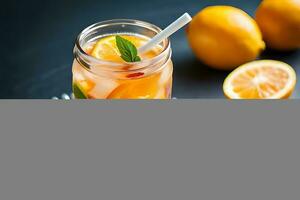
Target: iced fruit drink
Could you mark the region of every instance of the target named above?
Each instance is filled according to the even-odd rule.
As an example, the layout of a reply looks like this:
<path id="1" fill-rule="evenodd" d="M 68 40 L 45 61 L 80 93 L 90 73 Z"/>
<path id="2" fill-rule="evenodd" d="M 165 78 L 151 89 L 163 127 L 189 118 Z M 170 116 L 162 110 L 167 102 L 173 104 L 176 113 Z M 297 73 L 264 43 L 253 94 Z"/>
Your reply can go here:
<path id="1" fill-rule="evenodd" d="M 116 41 L 116 36 L 119 36 L 132 43 L 137 48 L 142 46 L 161 30 L 157 27 L 148 23 L 134 20 L 111 20 L 93 25 L 82 32 L 78 38 L 74 50 L 74 54 L 75 58 L 73 64 L 73 91 L 75 98 L 80 99 L 168 99 L 171 97 L 173 65 L 171 59 L 171 50 L 168 38 L 160 44 L 148 51 L 139 55 L 140 60 L 132 62 L 128 62 L 123 59 Z"/>

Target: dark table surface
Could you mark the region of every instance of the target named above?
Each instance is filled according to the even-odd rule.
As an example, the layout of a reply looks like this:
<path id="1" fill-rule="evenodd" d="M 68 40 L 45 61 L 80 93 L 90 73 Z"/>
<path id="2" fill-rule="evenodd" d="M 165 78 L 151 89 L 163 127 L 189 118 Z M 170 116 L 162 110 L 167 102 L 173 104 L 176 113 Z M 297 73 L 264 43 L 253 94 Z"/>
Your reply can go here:
<path id="1" fill-rule="evenodd" d="M 0 69 L 0 81 L 1 89 L 0 98 L 50 98 L 66 92 L 71 92 L 71 76 L 72 52 L 75 38 L 81 30 L 91 24 L 104 20 L 116 18 L 131 18 L 150 22 L 163 28 L 186 11 L 193 15 L 206 6 L 219 4 L 236 6 L 243 9 L 252 16 L 260 0 L 247 1 L 239 0 L 153 0 L 149 1 L 125 0 L 53 0 L 49 1 L 33 0 L 21 1 L 11 0 L 1 4 L 1 9 L 1 32 L 2 44 L 0 50 L 2 61 Z M 173 53 L 174 69 L 174 75 L 173 96 L 180 98 L 224 98 L 222 91 L 222 83 L 228 72 L 223 72 L 210 69 L 195 59 L 187 43 L 183 29 L 171 37 Z M 287 52 L 283 53 L 267 50 L 260 58 L 275 59 L 284 61 L 292 65 L 297 72 L 298 77 L 300 77 L 300 51 Z M 300 97 L 299 82 L 292 98 Z"/>

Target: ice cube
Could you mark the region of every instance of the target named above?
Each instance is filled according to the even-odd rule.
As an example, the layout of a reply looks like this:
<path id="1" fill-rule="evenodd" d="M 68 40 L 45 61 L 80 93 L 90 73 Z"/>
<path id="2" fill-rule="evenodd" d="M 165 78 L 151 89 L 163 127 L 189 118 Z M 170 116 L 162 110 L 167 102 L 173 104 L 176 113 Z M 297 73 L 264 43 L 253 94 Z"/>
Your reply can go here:
<path id="1" fill-rule="evenodd" d="M 95 83 L 97 83 L 96 84 L 91 91 L 87 94 L 94 98 L 104 99 L 108 97 L 119 85 L 117 81 L 112 79 L 108 79 L 100 78 L 98 77 Z"/>
<path id="2" fill-rule="evenodd" d="M 72 70 L 73 74 L 73 78 L 78 81 L 82 81 L 85 80 L 84 74 L 83 73 L 81 69 L 81 67 L 77 61 L 75 60 L 74 59 Z"/>
<path id="3" fill-rule="evenodd" d="M 157 93 L 154 99 L 165 99 L 166 97 L 165 93 L 166 93 L 164 88 L 161 88 Z"/>
<path id="4" fill-rule="evenodd" d="M 161 85 L 162 85 L 166 84 L 172 75 L 172 72 L 173 68 L 171 63 L 168 63 L 162 71 L 160 76 L 159 83 Z"/>

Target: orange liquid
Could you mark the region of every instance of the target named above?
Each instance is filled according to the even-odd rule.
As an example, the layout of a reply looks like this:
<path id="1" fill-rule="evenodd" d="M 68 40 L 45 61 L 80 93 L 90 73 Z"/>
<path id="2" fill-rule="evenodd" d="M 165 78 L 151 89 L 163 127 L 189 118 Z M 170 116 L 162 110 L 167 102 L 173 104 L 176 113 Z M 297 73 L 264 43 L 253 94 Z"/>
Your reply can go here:
<path id="1" fill-rule="evenodd" d="M 74 59 L 73 68 L 73 87 L 75 98 L 82 98 L 82 97 L 90 99 L 168 99 L 171 97 L 172 79 L 173 65 L 171 60 L 167 61 L 161 69 L 153 73 L 145 74 L 142 72 L 136 71 L 126 74 L 126 77 L 116 77 L 100 76 L 89 71 L 83 67 Z M 125 64 L 118 52 L 114 49 L 116 45 L 113 40 L 109 43 L 113 48 L 109 48 L 104 45 L 97 46 L 98 42 L 86 46 L 85 49 L 86 53 L 90 55 L 101 59 L 107 61 L 119 63 L 124 63 L 124 68 L 122 69 L 130 70 L 132 66 Z M 136 35 L 120 35 L 124 38 L 131 41 L 137 48 L 146 43 L 149 39 L 144 37 L 140 37 Z M 161 54 L 162 49 L 159 45 L 151 50 L 144 54 L 140 55 L 141 59 L 149 59 Z M 99 40 L 109 40 L 108 38 L 102 38 Z M 77 92 L 79 88 L 80 92 Z"/>

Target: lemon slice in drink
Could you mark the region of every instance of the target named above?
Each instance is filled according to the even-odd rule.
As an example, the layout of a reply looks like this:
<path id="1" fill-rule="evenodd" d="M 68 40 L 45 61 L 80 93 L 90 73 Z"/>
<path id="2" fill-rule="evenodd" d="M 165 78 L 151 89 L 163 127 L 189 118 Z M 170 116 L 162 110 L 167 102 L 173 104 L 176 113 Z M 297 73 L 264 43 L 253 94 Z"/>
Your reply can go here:
<path id="1" fill-rule="evenodd" d="M 108 36 L 97 41 L 91 53 L 92 56 L 101 60 L 118 62 L 122 62 L 122 60 L 120 56 L 120 54 L 116 45 L 115 38 L 114 36 Z"/>
<path id="2" fill-rule="evenodd" d="M 269 60 L 261 60 L 259 61 L 254 61 L 243 65 L 239 67 L 230 74 L 226 79 L 223 85 L 223 89 L 225 96 L 231 99 L 284 99 L 289 97 L 292 93 L 294 89 L 296 82 L 296 76 L 295 72 L 292 67 L 285 63 L 279 61 Z"/>
<path id="3" fill-rule="evenodd" d="M 116 40 L 115 36 L 107 36 L 97 41 L 91 53 L 92 56 L 101 60 L 116 62 L 124 62 L 120 54 L 116 44 Z M 145 38 L 140 37 L 132 35 L 121 35 L 121 37 L 126 39 L 132 42 L 137 48 L 141 46 L 147 42 L 147 39 Z"/>

